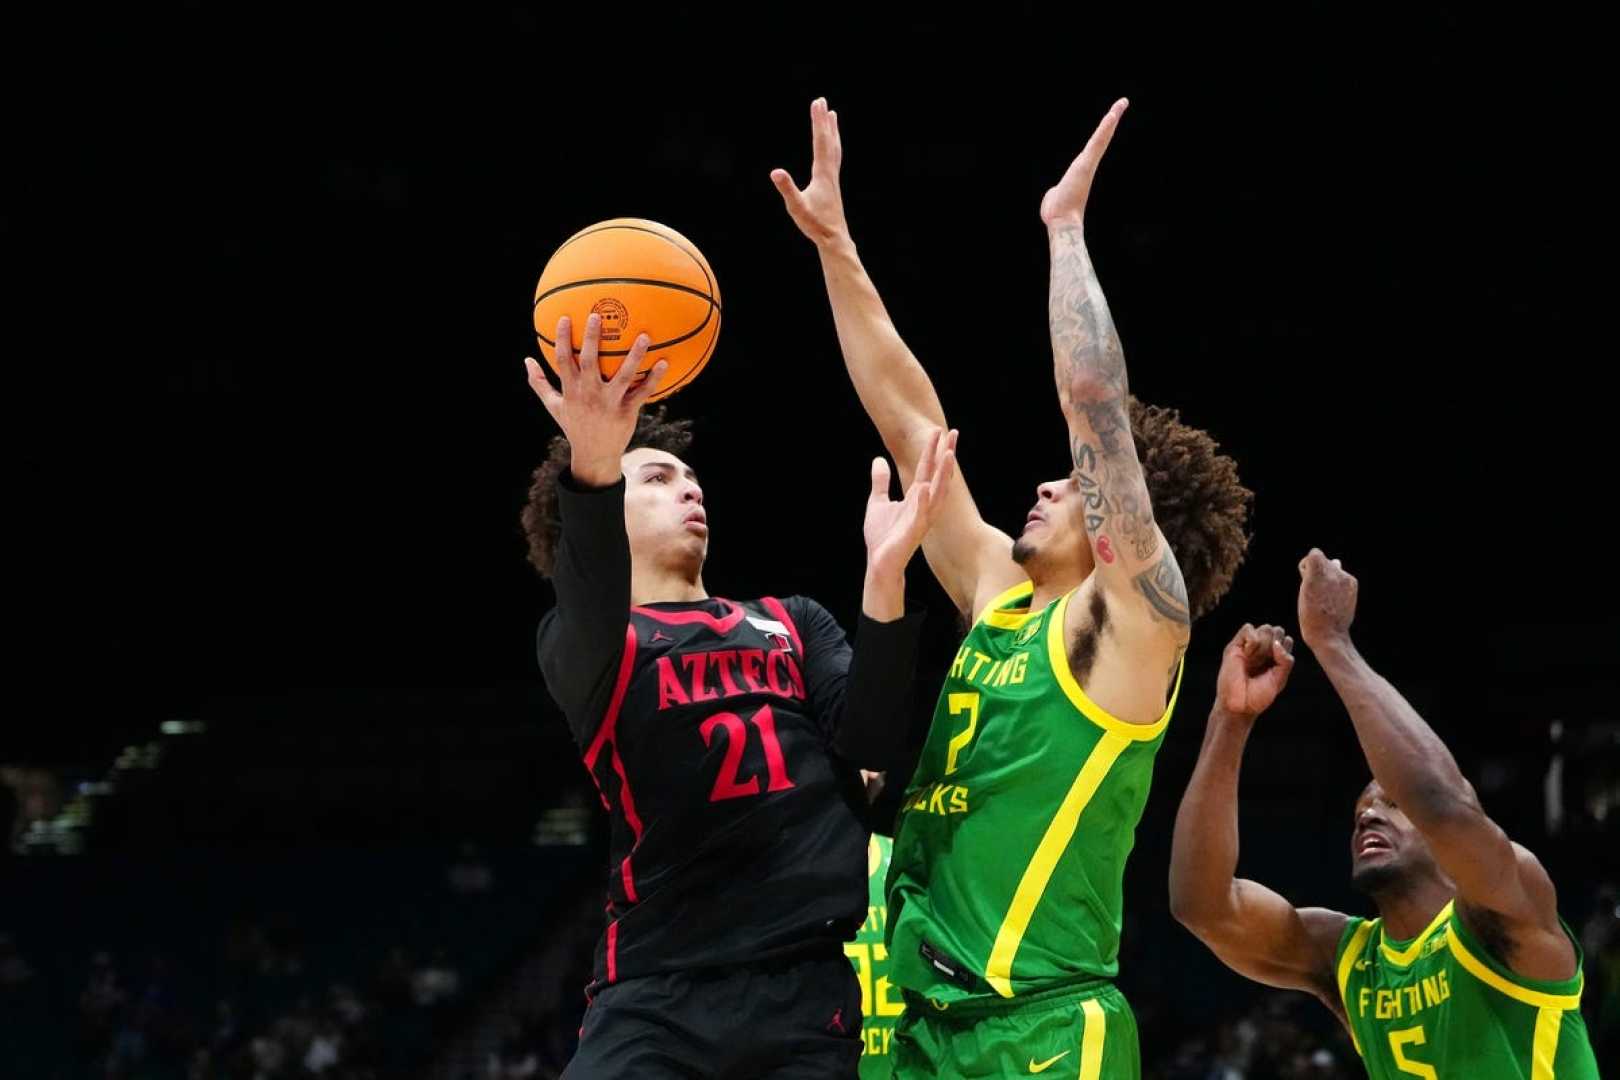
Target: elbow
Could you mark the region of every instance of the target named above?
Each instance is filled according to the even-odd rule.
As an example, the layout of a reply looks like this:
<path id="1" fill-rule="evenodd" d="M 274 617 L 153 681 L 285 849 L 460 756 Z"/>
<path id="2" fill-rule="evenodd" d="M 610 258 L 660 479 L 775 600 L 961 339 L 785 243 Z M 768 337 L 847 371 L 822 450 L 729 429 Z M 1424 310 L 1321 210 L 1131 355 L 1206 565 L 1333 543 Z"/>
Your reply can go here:
<path id="1" fill-rule="evenodd" d="M 1211 919 L 1209 898 L 1191 883 L 1177 881 L 1177 876 L 1172 874 L 1170 884 L 1170 897 L 1169 902 L 1171 915 L 1182 926 L 1197 936 L 1202 936 L 1200 931 Z"/>
<path id="2" fill-rule="evenodd" d="M 1442 826 L 1456 822 L 1475 819 L 1484 812 L 1474 787 L 1466 779 L 1435 776 L 1425 778 L 1415 785 L 1401 804 L 1411 822 L 1424 828 Z"/>
<path id="3" fill-rule="evenodd" d="M 1181 881 L 1173 871 L 1170 886 L 1170 912 L 1175 921 L 1207 944 L 1213 944 L 1234 926 L 1238 911 L 1237 894 L 1238 882 L 1229 876 L 1225 888 L 1189 878 Z"/>
<path id="4" fill-rule="evenodd" d="M 1187 895 L 1172 892 L 1170 903 L 1171 914 L 1177 923 L 1196 935 L 1200 936 L 1200 929 L 1207 921 L 1207 916 L 1198 902 Z"/>

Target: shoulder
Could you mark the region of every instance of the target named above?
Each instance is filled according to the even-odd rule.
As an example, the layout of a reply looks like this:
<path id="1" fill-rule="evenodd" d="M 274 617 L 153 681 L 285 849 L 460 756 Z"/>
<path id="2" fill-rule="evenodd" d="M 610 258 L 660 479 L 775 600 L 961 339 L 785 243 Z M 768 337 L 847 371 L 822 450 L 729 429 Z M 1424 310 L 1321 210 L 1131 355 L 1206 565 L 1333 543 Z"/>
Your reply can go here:
<path id="1" fill-rule="evenodd" d="M 813 626 L 836 625 L 836 621 L 828 609 L 812 597 L 797 594 L 783 597 L 767 596 L 749 602 L 746 606 L 762 610 L 769 616 L 779 617 L 784 613 L 801 631 Z"/>
<path id="2" fill-rule="evenodd" d="M 537 650 L 543 654 L 547 647 L 548 642 L 554 640 L 558 626 L 559 614 L 557 609 L 553 608 L 542 616 L 538 624 L 536 632 L 536 642 Z"/>

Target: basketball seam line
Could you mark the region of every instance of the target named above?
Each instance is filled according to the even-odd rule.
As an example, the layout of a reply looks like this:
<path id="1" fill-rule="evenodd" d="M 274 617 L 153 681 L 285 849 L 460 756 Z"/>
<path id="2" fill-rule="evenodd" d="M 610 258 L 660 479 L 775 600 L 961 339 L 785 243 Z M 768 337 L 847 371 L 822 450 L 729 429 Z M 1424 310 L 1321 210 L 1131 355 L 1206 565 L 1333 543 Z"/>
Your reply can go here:
<path id="1" fill-rule="evenodd" d="M 655 279 L 620 277 L 609 277 L 605 278 L 583 279 L 556 286 L 537 296 L 532 306 L 537 307 L 542 301 L 559 292 L 578 287 L 606 284 L 632 284 L 657 286 L 687 293 L 707 300 L 713 309 L 723 311 L 721 304 L 712 296 L 694 288 L 676 283 Z"/>
<path id="2" fill-rule="evenodd" d="M 654 399 L 665 397 L 692 381 L 705 367 L 712 355 L 717 338 L 717 332 L 707 346 L 703 355 L 678 381 L 668 386 L 662 386 L 654 392 Z"/>
<path id="3" fill-rule="evenodd" d="M 649 345 L 648 350 L 664 349 L 691 339 L 699 334 L 709 325 L 718 309 L 712 307 L 702 322 L 690 332 L 669 340 Z M 603 350 L 599 348 L 598 357 L 610 356 L 627 356 L 630 349 L 616 350 Z M 555 348 L 555 341 L 547 338 L 536 329 L 536 336 L 543 344 Z"/>
<path id="4" fill-rule="evenodd" d="M 688 255 L 703 274 L 709 286 L 711 297 L 716 290 L 713 278 L 702 257 L 693 250 L 664 234 L 643 226 L 619 223 L 601 225 L 597 227 L 590 227 L 567 240 L 558 250 L 559 252 L 576 241 L 597 233 L 617 229 L 642 232 L 660 238 Z"/>

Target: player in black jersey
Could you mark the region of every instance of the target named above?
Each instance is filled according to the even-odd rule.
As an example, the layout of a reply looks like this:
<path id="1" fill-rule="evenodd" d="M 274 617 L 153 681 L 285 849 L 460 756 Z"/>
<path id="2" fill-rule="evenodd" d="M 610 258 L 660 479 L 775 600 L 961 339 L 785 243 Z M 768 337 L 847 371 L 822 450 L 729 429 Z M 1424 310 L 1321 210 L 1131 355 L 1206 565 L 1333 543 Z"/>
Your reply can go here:
<path id="1" fill-rule="evenodd" d="M 686 428 L 640 412 L 662 373 L 662 363 L 639 386 L 633 379 L 648 343 L 640 337 L 616 376 L 604 381 L 597 361 L 600 321 L 591 316 L 576 360 L 568 319 L 557 328 L 560 393 L 530 359 L 529 383 L 564 432 L 535 476 L 524 518 L 532 563 L 555 584 L 558 605 L 540 623 L 537 653 L 549 689 L 561 707 L 612 819 L 607 925 L 599 944 L 579 1050 L 564 1075 L 571 1080 L 600 1077 L 855 1077 L 861 1046 L 860 987 L 841 948 L 865 918 L 867 909 L 865 797 L 859 770 L 888 768 L 901 741 L 920 619 L 904 615 L 904 567 L 919 545 L 954 469 L 954 434 L 939 434 L 904 502 L 890 501 L 888 465 L 875 460 L 865 523 L 867 571 L 855 648 L 823 607 L 804 596 L 737 602 L 708 595 L 702 579 L 709 523 L 697 475 L 678 455 L 690 441 Z M 815 525 L 790 511 L 771 524 L 785 530 Z"/>

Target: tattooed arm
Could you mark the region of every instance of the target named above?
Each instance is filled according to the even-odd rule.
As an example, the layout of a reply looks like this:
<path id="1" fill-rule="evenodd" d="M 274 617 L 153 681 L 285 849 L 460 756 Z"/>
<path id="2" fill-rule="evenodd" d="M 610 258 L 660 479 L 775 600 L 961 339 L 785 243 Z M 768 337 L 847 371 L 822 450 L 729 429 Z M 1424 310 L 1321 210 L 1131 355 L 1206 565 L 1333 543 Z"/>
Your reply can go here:
<path id="1" fill-rule="evenodd" d="M 1191 621 L 1185 584 L 1177 561 L 1154 520 L 1150 498 L 1130 430 L 1127 376 L 1123 351 L 1085 243 L 1082 221 L 1092 179 L 1127 103 L 1123 99 L 1115 104 L 1062 179 L 1042 200 L 1042 217 L 1048 227 L 1051 255 L 1049 317 L 1058 395 L 1067 422 L 1078 490 L 1085 503 L 1085 528 L 1095 562 L 1094 578 L 1108 604 L 1114 626 L 1138 641 L 1155 636 L 1178 648 L 1188 640 Z"/>

